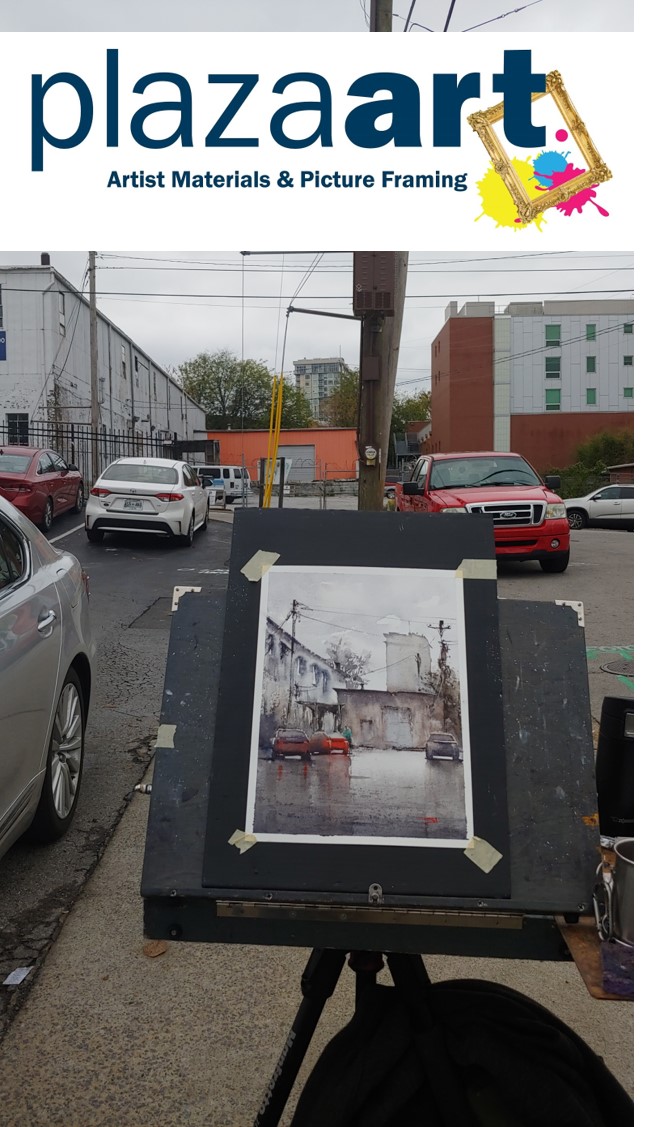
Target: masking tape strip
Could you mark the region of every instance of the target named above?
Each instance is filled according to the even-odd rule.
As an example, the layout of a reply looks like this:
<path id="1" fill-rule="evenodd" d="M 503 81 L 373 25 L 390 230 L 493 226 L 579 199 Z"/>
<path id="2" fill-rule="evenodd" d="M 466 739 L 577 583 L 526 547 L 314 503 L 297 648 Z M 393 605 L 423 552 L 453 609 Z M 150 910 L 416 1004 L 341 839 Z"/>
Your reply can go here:
<path id="1" fill-rule="evenodd" d="M 464 559 L 459 566 L 455 573 L 456 578 L 469 579 L 476 579 L 497 580 L 497 566 L 495 560 L 477 559 Z"/>
<path id="2" fill-rule="evenodd" d="M 485 873 L 490 872 L 502 858 L 503 855 L 486 841 L 478 837 L 473 837 L 468 844 L 463 854 Z"/>
<path id="3" fill-rule="evenodd" d="M 242 854 L 253 847 L 257 842 L 257 838 L 252 834 L 245 833 L 244 831 L 236 830 L 228 840 L 228 844 L 236 846 L 239 850 L 240 854 Z"/>
<path id="4" fill-rule="evenodd" d="M 162 748 L 175 749 L 174 738 L 177 725 L 161 724 L 158 728 L 157 738 L 155 744 L 155 748 Z"/>
<path id="5" fill-rule="evenodd" d="M 279 553 L 258 550 L 241 569 L 241 573 L 251 582 L 257 582 L 266 574 L 279 558 Z"/>

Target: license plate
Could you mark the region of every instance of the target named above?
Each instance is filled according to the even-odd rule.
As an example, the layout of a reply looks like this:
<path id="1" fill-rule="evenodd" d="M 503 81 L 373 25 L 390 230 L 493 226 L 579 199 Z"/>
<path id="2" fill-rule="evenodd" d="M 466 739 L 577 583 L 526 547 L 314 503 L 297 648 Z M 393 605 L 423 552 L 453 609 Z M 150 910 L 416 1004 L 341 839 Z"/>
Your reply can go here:
<path id="1" fill-rule="evenodd" d="M 143 510 L 143 501 L 135 499 L 124 499 L 124 509 L 130 510 L 141 511 Z"/>

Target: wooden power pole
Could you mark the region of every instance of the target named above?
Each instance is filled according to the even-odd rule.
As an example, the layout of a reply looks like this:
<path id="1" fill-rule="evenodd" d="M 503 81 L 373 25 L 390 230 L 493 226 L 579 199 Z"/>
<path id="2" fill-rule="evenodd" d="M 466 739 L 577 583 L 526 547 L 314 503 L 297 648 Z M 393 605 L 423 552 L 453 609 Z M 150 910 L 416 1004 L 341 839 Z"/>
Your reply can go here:
<path id="1" fill-rule="evenodd" d="M 360 398 L 358 431 L 359 469 L 358 509 L 382 511 L 384 505 L 384 481 L 389 452 L 389 438 L 404 306 L 408 260 L 408 252 L 356 252 L 354 256 L 353 281 L 353 302 L 355 315 L 362 317 L 360 360 Z"/>
<path id="2" fill-rule="evenodd" d="M 392 31 L 393 10 L 393 0 L 371 0 L 370 9 L 370 21 L 369 30 L 372 32 L 386 32 L 388 33 Z"/>
<path id="3" fill-rule="evenodd" d="M 96 252 L 90 251 L 89 256 L 90 331 L 90 374 L 91 408 L 92 475 L 93 483 L 98 479 L 100 470 L 99 461 L 99 439 L 100 415 L 98 377 L 98 344 L 97 321 L 96 280 Z"/>

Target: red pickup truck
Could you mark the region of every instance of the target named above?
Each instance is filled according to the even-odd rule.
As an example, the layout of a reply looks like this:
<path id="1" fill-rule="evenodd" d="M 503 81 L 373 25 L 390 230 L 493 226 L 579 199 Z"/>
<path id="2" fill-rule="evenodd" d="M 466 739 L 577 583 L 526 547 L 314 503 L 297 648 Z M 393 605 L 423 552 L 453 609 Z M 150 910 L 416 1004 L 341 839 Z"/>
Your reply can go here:
<path id="1" fill-rule="evenodd" d="M 496 558 L 518 561 L 538 561 L 545 572 L 558 573 L 567 570 L 570 550 L 570 532 L 564 501 L 553 491 L 560 487 L 560 479 L 554 476 L 543 480 L 525 459 L 514 453 L 480 452 L 461 452 L 421 456 L 412 470 L 410 480 L 395 485 L 397 511 L 454 514 L 475 513 L 491 516 L 494 524 Z"/>

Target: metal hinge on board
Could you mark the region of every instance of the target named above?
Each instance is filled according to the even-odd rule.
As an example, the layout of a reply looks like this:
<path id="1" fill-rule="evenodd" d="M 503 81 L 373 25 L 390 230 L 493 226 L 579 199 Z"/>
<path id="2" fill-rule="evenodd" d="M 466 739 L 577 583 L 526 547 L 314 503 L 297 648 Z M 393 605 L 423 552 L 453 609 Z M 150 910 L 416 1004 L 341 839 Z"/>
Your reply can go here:
<path id="1" fill-rule="evenodd" d="M 383 905 L 384 901 L 384 897 L 382 887 L 377 883 L 372 883 L 368 889 L 368 904 L 376 904 Z"/>

